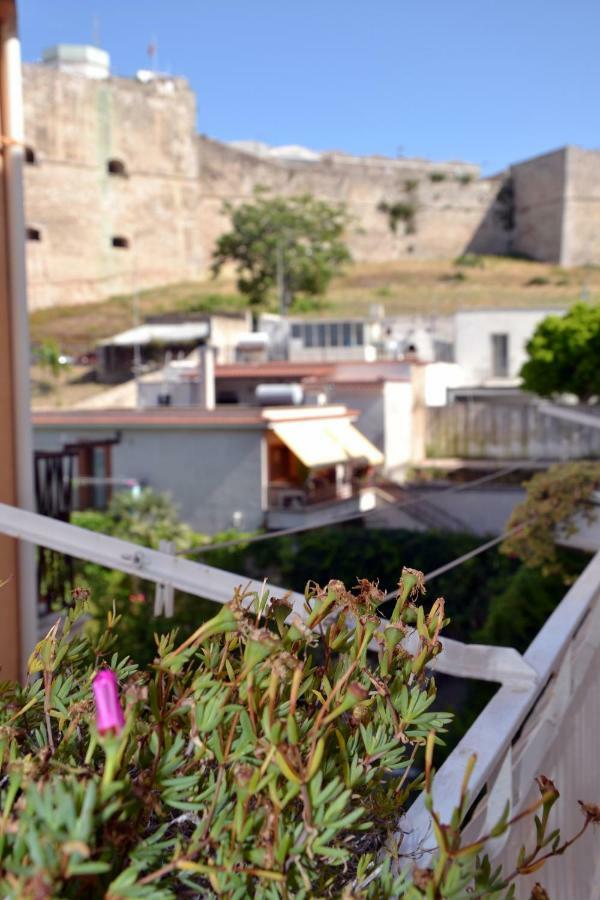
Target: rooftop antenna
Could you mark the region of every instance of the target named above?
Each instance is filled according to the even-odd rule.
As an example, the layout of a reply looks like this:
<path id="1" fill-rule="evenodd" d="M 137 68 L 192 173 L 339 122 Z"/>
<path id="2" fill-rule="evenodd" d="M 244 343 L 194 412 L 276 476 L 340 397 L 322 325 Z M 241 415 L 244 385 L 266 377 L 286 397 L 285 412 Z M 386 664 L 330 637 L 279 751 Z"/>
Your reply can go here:
<path id="1" fill-rule="evenodd" d="M 92 45 L 99 48 L 101 45 L 101 37 L 100 18 L 98 14 L 94 14 L 92 21 Z"/>

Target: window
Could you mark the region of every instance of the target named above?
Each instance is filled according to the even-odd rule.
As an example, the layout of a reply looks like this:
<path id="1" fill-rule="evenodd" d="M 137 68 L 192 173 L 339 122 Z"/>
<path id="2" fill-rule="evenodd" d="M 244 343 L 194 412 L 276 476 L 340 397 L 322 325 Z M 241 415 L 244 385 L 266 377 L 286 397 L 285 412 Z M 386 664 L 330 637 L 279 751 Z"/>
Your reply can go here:
<path id="1" fill-rule="evenodd" d="M 313 336 L 313 326 L 310 324 L 305 324 L 304 327 L 304 343 L 303 341 L 305 347 L 314 347 Z"/>
<path id="2" fill-rule="evenodd" d="M 128 173 L 125 165 L 123 161 L 118 159 L 109 159 L 107 163 L 107 170 L 108 174 L 123 177 L 127 177 Z"/>
<path id="3" fill-rule="evenodd" d="M 24 157 L 25 163 L 31 165 L 35 165 L 37 161 L 35 152 L 32 147 L 26 145 L 24 153 Z"/>
<path id="4" fill-rule="evenodd" d="M 330 346 L 336 347 L 340 345 L 339 336 L 339 327 L 337 323 L 331 323 L 330 328 Z"/>
<path id="5" fill-rule="evenodd" d="M 343 346 L 348 347 L 352 345 L 352 326 L 350 322 L 346 322 L 341 325 L 342 331 L 342 342 Z"/>
<path id="6" fill-rule="evenodd" d="M 326 325 L 320 322 L 317 326 L 317 347 L 323 347 L 327 346 L 326 341 Z"/>
<path id="7" fill-rule="evenodd" d="M 41 242 L 42 238 L 41 229 L 27 225 L 26 230 L 26 240 L 31 241 Z"/>
<path id="8" fill-rule="evenodd" d="M 126 237 L 122 236 L 113 236 L 111 240 L 111 244 L 113 248 L 129 249 L 129 241 Z"/>
<path id="9" fill-rule="evenodd" d="M 356 323 L 356 345 L 360 346 L 364 345 L 364 328 L 363 323 Z"/>
<path id="10" fill-rule="evenodd" d="M 491 334 L 492 374 L 495 377 L 507 377 L 509 373 L 509 338 L 508 334 Z"/>
<path id="11" fill-rule="evenodd" d="M 302 336 L 302 327 L 300 323 L 293 323 L 291 326 L 291 337 L 294 339 L 300 339 Z"/>

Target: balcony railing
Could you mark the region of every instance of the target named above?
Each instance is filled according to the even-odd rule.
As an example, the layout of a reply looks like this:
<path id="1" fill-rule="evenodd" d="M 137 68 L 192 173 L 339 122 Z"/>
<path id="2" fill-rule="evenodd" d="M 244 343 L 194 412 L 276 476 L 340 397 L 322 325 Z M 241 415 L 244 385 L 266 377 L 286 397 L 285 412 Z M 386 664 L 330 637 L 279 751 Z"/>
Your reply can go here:
<path id="1" fill-rule="evenodd" d="M 598 551 L 523 655 L 511 648 L 464 644 L 447 638 L 443 640 L 444 651 L 434 662 L 436 671 L 500 683 L 498 691 L 435 775 L 433 794 L 434 806 L 442 821 L 447 821 L 458 799 L 466 762 L 473 753 L 477 758 L 470 783 L 472 798 L 484 795 L 474 808 L 466 831 L 475 838 L 498 819 L 508 799 L 513 815 L 529 803 L 535 792 L 533 778 L 541 772 L 556 781 L 562 794 L 556 823 L 569 837 L 581 824 L 576 800 L 597 802 L 600 779 L 600 689 L 600 555 Z M 247 578 L 41 516 L 0 503 L 0 533 L 145 578 L 156 583 L 155 611 L 171 607 L 174 589 L 225 604 L 239 585 L 249 583 Z M 565 856 L 550 861 L 544 872 L 544 884 L 551 896 L 576 900 L 600 900 L 600 858 L 590 830 Z M 429 817 L 421 796 L 399 821 L 400 861 L 425 866 L 433 846 Z M 513 826 L 505 837 L 492 842 L 491 856 L 513 867 L 520 847 L 531 834 L 531 821 Z M 303 595 L 268 585 L 271 596 L 288 596 L 299 616 L 306 617 Z M 538 876 L 520 880 L 517 897 L 529 898 L 531 886 Z M 249 589 L 264 592 L 264 583 L 251 581 Z"/>
<path id="2" fill-rule="evenodd" d="M 347 500 L 354 496 L 357 492 L 353 484 L 349 482 L 340 485 L 330 484 L 319 485 L 309 488 L 292 484 L 280 485 L 269 485 L 268 492 L 268 501 L 269 509 L 276 510 L 290 510 L 299 509 L 324 503 Z"/>

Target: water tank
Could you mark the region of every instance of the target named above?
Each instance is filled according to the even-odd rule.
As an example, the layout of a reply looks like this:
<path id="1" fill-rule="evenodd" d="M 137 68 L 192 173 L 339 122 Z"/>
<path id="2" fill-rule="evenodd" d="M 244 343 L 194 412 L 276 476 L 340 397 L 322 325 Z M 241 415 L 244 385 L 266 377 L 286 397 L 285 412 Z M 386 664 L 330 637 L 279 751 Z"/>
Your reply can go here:
<path id="1" fill-rule="evenodd" d="M 269 335 L 265 332 L 258 332 L 258 331 L 239 335 L 236 344 L 236 349 L 241 350 L 249 350 L 266 349 L 269 344 Z"/>
<path id="2" fill-rule="evenodd" d="M 285 405 L 302 405 L 304 397 L 304 390 L 301 384 L 295 383 L 258 384 L 255 390 L 255 395 L 257 403 L 262 406 Z"/>

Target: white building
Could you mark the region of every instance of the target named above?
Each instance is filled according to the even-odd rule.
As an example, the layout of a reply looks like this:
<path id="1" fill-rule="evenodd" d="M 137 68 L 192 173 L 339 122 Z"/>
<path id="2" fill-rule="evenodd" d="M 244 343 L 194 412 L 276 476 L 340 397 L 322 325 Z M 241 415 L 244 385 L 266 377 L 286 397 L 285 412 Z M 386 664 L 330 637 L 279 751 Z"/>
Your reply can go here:
<path id="1" fill-rule="evenodd" d="M 301 391 L 305 401 L 341 404 L 356 412 L 356 426 L 382 454 L 384 470 L 389 475 L 398 475 L 405 466 L 421 459 L 424 451 L 424 427 L 426 374 L 429 367 L 413 362 L 390 360 L 381 360 L 373 362 L 348 361 L 312 363 L 306 362 L 272 362 L 260 364 L 226 365 L 216 367 L 216 404 L 256 404 L 268 386 L 272 389 L 286 386 Z M 432 393 L 445 396 L 444 385 L 448 377 L 444 372 L 440 384 Z"/>
<path id="2" fill-rule="evenodd" d="M 463 371 L 464 385 L 473 386 L 518 385 L 520 368 L 527 359 L 526 346 L 540 322 L 549 315 L 564 315 L 565 309 L 541 309 L 464 310 L 457 312 L 454 317 L 454 361 Z"/>

